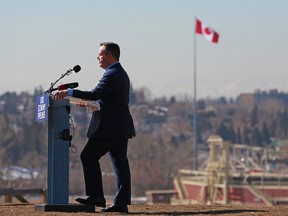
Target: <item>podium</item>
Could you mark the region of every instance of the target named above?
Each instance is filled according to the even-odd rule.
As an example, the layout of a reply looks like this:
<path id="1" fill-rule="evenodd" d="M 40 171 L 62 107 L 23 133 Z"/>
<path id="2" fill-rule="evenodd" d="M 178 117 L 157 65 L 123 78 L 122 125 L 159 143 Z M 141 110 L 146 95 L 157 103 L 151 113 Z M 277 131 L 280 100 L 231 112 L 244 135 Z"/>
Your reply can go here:
<path id="1" fill-rule="evenodd" d="M 50 103 L 48 109 L 48 163 L 47 194 L 47 204 L 68 204 L 69 198 L 69 140 L 64 137 L 64 139 L 60 137 L 62 137 L 65 130 L 70 130 L 69 122 L 69 118 L 70 110 L 69 100 L 54 100 L 50 97 Z"/>
<path id="2" fill-rule="evenodd" d="M 70 127 L 69 123 L 70 113 L 70 106 L 69 99 L 58 100 L 54 100 L 52 94 L 44 94 L 37 97 L 36 110 L 36 121 L 48 121 L 48 158 L 47 181 L 47 204 L 35 204 L 35 210 L 46 211 L 75 212 L 95 212 L 95 206 L 88 206 L 77 204 L 69 204 L 69 148 L 72 137 L 70 134 Z"/>

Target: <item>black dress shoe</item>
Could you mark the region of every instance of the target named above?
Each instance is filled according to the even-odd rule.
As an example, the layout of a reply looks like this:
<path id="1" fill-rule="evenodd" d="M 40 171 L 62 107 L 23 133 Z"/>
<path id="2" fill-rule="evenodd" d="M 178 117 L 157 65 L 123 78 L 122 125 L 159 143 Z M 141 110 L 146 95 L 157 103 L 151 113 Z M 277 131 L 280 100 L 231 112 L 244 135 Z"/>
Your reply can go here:
<path id="1" fill-rule="evenodd" d="M 117 212 L 128 213 L 128 209 L 127 205 L 112 204 L 112 205 L 106 208 L 103 208 L 102 207 L 101 212 Z"/>
<path id="2" fill-rule="evenodd" d="M 96 197 L 92 197 L 90 196 L 86 199 L 80 198 L 74 199 L 79 203 L 85 205 L 94 205 L 100 207 L 105 207 L 106 205 L 105 199 L 101 199 Z"/>

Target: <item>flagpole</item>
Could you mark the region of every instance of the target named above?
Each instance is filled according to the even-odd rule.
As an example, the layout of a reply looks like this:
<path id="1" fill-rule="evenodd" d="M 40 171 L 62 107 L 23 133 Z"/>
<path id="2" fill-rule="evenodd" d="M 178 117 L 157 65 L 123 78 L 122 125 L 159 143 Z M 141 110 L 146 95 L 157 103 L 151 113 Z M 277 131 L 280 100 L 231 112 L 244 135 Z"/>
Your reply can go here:
<path id="1" fill-rule="evenodd" d="M 198 154 L 197 135 L 197 67 L 196 62 L 197 64 L 196 47 L 196 33 L 203 35 L 209 41 L 214 43 L 218 43 L 219 38 L 219 34 L 212 29 L 213 28 L 208 27 L 195 17 L 195 21 L 194 42 L 194 101 L 193 106 L 194 104 L 193 115 L 193 133 L 194 137 L 193 144 L 193 160 L 194 160 L 193 164 L 193 168 L 194 170 L 198 170 Z M 198 134 L 200 135 L 199 131 Z"/>
<path id="2" fill-rule="evenodd" d="M 194 161 L 193 164 L 193 168 L 194 170 L 198 170 L 198 161 L 197 157 L 198 153 L 197 142 L 197 67 L 196 62 L 197 58 L 196 53 L 196 19 L 195 17 L 195 21 L 194 40 L 194 93 L 193 112 L 193 132 L 194 136 L 193 145 L 193 157 Z"/>

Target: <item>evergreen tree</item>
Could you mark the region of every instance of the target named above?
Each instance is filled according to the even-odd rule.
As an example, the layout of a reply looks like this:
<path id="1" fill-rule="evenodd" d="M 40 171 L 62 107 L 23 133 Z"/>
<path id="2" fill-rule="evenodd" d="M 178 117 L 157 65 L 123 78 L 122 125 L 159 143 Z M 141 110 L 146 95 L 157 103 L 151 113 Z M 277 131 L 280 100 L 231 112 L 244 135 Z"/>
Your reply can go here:
<path id="1" fill-rule="evenodd" d="M 270 144 L 271 140 L 271 139 L 268 127 L 266 122 L 265 121 L 262 128 L 262 132 L 261 132 L 263 140 L 263 144 Z"/>
<path id="2" fill-rule="evenodd" d="M 257 125 L 258 123 L 258 109 L 257 105 L 254 105 L 253 109 L 252 110 L 250 118 L 251 126 L 253 127 Z"/>

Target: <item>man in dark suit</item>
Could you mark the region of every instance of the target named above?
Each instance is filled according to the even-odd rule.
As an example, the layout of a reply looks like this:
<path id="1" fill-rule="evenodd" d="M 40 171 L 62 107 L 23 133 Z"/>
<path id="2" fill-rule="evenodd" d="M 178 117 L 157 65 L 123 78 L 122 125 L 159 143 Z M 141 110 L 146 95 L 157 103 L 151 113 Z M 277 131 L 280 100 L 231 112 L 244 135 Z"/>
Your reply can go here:
<path id="1" fill-rule="evenodd" d="M 94 205 L 102 207 L 102 212 L 128 212 L 127 205 L 131 204 L 131 180 L 129 164 L 127 157 L 127 149 L 128 139 L 135 136 L 133 120 L 128 107 L 129 101 L 130 81 L 128 75 L 122 67 L 119 61 L 120 55 L 120 48 L 116 43 L 106 42 L 100 44 L 99 50 L 97 58 L 99 62 L 99 66 L 106 70 L 98 85 L 91 91 L 84 91 L 72 89 L 57 92 L 54 96 L 55 99 L 62 99 L 69 96 L 91 100 L 98 102 L 100 106 L 94 108 L 89 128 L 87 133 L 88 141 L 80 155 L 83 167 L 87 199 L 79 198 L 75 199 L 80 203 L 86 205 Z M 112 205 L 106 208 L 106 201 L 103 193 L 102 178 L 99 159 L 107 153 L 109 153 L 113 166 L 116 178 L 117 188 L 117 192 Z"/>

